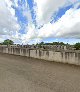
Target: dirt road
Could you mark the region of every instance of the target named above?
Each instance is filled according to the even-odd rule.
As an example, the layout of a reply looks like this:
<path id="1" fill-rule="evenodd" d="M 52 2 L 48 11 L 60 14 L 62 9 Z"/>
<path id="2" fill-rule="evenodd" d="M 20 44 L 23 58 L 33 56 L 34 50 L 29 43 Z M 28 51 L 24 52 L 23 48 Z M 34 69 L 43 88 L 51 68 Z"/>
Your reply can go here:
<path id="1" fill-rule="evenodd" d="M 69 65 L 65 64 L 56 63 L 47 61 L 34 59 L 25 57 L 9 55 L 5 54 L 0 54 L 0 92 L 80 92 L 80 66 Z"/>

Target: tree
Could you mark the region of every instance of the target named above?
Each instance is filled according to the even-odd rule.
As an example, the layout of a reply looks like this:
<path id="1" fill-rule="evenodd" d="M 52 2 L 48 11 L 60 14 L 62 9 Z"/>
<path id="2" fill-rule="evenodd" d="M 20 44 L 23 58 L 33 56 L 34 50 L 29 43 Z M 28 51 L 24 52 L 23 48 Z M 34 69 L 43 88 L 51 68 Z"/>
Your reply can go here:
<path id="1" fill-rule="evenodd" d="M 66 45 L 66 44 L 62 42 L 58 42 L 48 43 L 40 42 L 42 43 L 37 44 L 39 43 L 35 44 L 39 46 L 44 45 Z"/>
<path id="2" fill-rule="evenodd" d="M 61 45 L 66 45 L 62 42 L 58 43 Z"/>
<path id="3" fill-rule="evenodd" d="M 40 45 L 44 45 L 44 42 L 41 42 Z"/>
<path id="4" fill-rule="evenodd" d="M 62 42 L 53 42 L 53 45 L 66 45 Z"/>
<path id="5" fill-rule="evenodd" d="M 78 50 L 80 49 L 80 43 L 76 43 L 74 46 L 74 49 L 75 47 L 77 51 Z"/>
<path id="6" fill-rule="evenodd" d="M 4 40 L 3 45 L 13 45 L 15 43 L 11 40 L 8 39 Z"/>

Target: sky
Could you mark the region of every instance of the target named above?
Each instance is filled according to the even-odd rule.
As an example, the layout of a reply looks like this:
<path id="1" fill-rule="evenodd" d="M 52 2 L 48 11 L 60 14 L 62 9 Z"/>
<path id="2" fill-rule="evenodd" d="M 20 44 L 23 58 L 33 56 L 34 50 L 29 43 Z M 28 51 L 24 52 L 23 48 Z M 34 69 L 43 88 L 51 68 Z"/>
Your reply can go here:
<path id="1" fill-rule="evenodd" d="M 80 0 L 0 0 L 0 42 L 2 42 L 6 39 L 10 39 L 14 41 L 15 43 L 26 44 L 35 44 L 43 41 L 44 42 L 48 43 L 49 42 L 63 42 L 73 44 L 77 42 L 80 42 Z"/>

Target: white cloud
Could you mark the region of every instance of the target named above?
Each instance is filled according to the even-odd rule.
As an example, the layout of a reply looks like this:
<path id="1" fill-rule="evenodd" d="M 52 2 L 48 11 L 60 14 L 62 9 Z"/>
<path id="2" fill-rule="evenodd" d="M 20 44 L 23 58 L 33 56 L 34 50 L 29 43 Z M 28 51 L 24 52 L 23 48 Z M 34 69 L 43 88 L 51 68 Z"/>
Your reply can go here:
<path id="1" fill-rule="evenodd" d="M 26 38 L 28 42 L 29 41 L 33 39 L 37 39 L 36 38 L 38 39 L 51 38 L 51 37 L 56 38 L 80 38 L 80 9 L 70 8 L 72 9 L 67 10 L 65 14 L 56 22 L 52 24 L 49 22 L 47 24 L 43 24 L 45 25 L 41 28 L 39 29 L 32 28 L 30 27 L 29 26 L 30 30 L 29 29 L 27 35 L 24 36 L 26 36 L 25 40 Z"/>
<path id="2" fill-rule="evenodd" d="M 27 31 L 28 29 L 27 33 L 22 35 L 21 38 L 23 43 L 27 42 L 25 43 L 27 43 L 32 40 L 36 38 L 37 37 L 37 33 L 35 29 L 35 27 L 32 23 L 32 26 L 31 24 L 29 25 L 28 26 Z"/>
<path id="3" fill-rule="evenodd" d="M 54 12 L 58 11 L 58 9 L 64 6 L 65 6 L 69 5 L 71 0 L 34 0 L 34 1 L 37 5 L 38 6 L 34 8 L 37 8 L 35 10 L 37 14 L 36 13 L 37 17 L 36 19 L 39 25 L 49 22 Z"/>
<path id="4" fill-rule="evenodd" d="M 13 1 L 13 5 L 16 7 L 18 7 L 18 0 L 11 0 Z"/>
<path id="5" fill-rule="evenodd" d="M 75 4 L 73 3 L 77 2 L 77 0 L 71 1 L 73 0 L 34 0 L 34 4 L 35 3 L 37 4 L 37 8 L 36 6 L 33 7 L 35 12 L 36 12 L 36 17 L 37 25 L 39 26 L 44 25 L 39 29 L 34 26 L 31 14 L 29 7 L 26 0 L 26 5 L 21 6 L 23 7 L 18 6 L 18 0 L 14 0 L 14 3 L 13 0 L 1 0 L 0 3 L 0 37 L 1 35 L 0 42 L 2 37 L 2 39 L 6 38 L 10 38 L 14 40 L 14 41 L 16 40 L 21 42 L 26 43 L 30 42 L 29 43 L 31 42 L 29 41 L 37 43 L 38 42 L 45 38 L 51 38 L 49 37 L 58 38 L 80 38 L 80 9 L 76 9 L 78 8 L 76 7 L 80 5 L 80 3 L 77 3 L 74 8 L 72 8 L 66 11 L 66 13 L 56 22 L 52 24 L 50 23 L 51 19 L 51 17 L 55 11 L 56 11 L 61 7 L 63 7 L 72 3 Z M 17 18 L 15 16 L 15 10 L 10 6 L 13 5 L 17 8 L 23 9 L 23 15 L 27 17 L 28 21 L 28 26 L 26 26 L 25 33 L 26 34 L 22 34 L 18 32 L 20 28 L 19 24 L 18 23 Z"/>
<path id="6" fill-rule="evenodd" d="M 72 8 L 72 9 L 67 10 L 65 14 L 56 22 L 52 24 L 50 23 L 45 24 L 44 27 L 39 30 L 39 32 L 38 37 L 42 38 L 49 37 L 53 37 L 60 38 L 58 37 L 63 38 L 80 38 L 80 9 L 76 9 Z"/>
<path id="7" fill-rule="evenodd" d="M 80 38 L 80 9 L 76 9 L 72 8 L 72 9 L 67 10 L 65 14 L 56 22 L 52 24 L 50 23 L 45 24 L 44 27 L 39 30 L 39 31 L 38 37 L 42 38 L 41 37 L 43 38 L 48 37 L 52 37 L 56 38 L 54 37 L 58 38 L 56 37 L 60 38 L 58 37 L 62 38 L 60 37 L 67 38 Z"/>
<path id="8" fill-rule="evenodd" d="M 59 0 L 61 1 L 57 0 L 59 1 L 55 0 L 46 0 L 42 1 L 44 0 L 37 1 L 39 0 L 34 0 L 37 4 L 36 10 L 37 14 L 36 21 L 42 24 L 44 24 L 42 25 L 44 26 L 39 29 L 36 28 L 31 26 L 32 25 L 34 24 L 30 24 L 30 26 L 29 25 L 27 30 L 29 31 L 26 34 L 22 35 L 22 37 L 24 40 L 22 41 L 27 42 L 28 42 L 32 40 L 35 41 L 36 38 L 36 42 L 38 39 L 38 41 L 46 38 L 53 38 L 51 37 L 56 38 L 80 38 L 80 9 L 77 9 L 77 8 L 80 4 L 80 3 L 75 4 L 74 3 L 78 1 L 76 0 L 74 2 L 70 0 Z M 50 22 L 50 18 L 54 12 L 58 10 L 59 8 L 64 6 L 66 4 L 64 3 L 68 3 L 66 5 L 70 4 L 70 2 L 74 4 L 74 7 L 75 8 L 72 8 L 66 11 L 65 13 L 59 20 L 52 24 Z"/>
<path id="9" fill-rule="evenodd" d="M 15 16 L 15 12 L 13 8 L 11 7 L 12 3 L 11 0 L 1 0 L 0 3 L 0 35 L 5 35 L 6 37 L 9 36 L 9 37 L 13 35 L 14 34 L 15 36 L 16 31 L 19 31 L 20 27 L 18 23 L 17 18 Z"/>

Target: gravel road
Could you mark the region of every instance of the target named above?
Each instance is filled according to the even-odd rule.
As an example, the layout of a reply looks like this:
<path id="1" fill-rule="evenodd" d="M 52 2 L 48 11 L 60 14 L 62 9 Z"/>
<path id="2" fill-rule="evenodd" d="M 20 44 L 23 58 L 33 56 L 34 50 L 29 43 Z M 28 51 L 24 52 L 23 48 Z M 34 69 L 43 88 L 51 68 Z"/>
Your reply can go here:
<path id="1" fill-rule="evenodd" d="M 80 66 L 76 66 L 72 65 L 58 63 L 52 62 L 47 61 L 43 60 L 34 59 L 25 57 L 11 55 L 3 54 L 0 53 L 0 92 L 80 92 Z"/>

